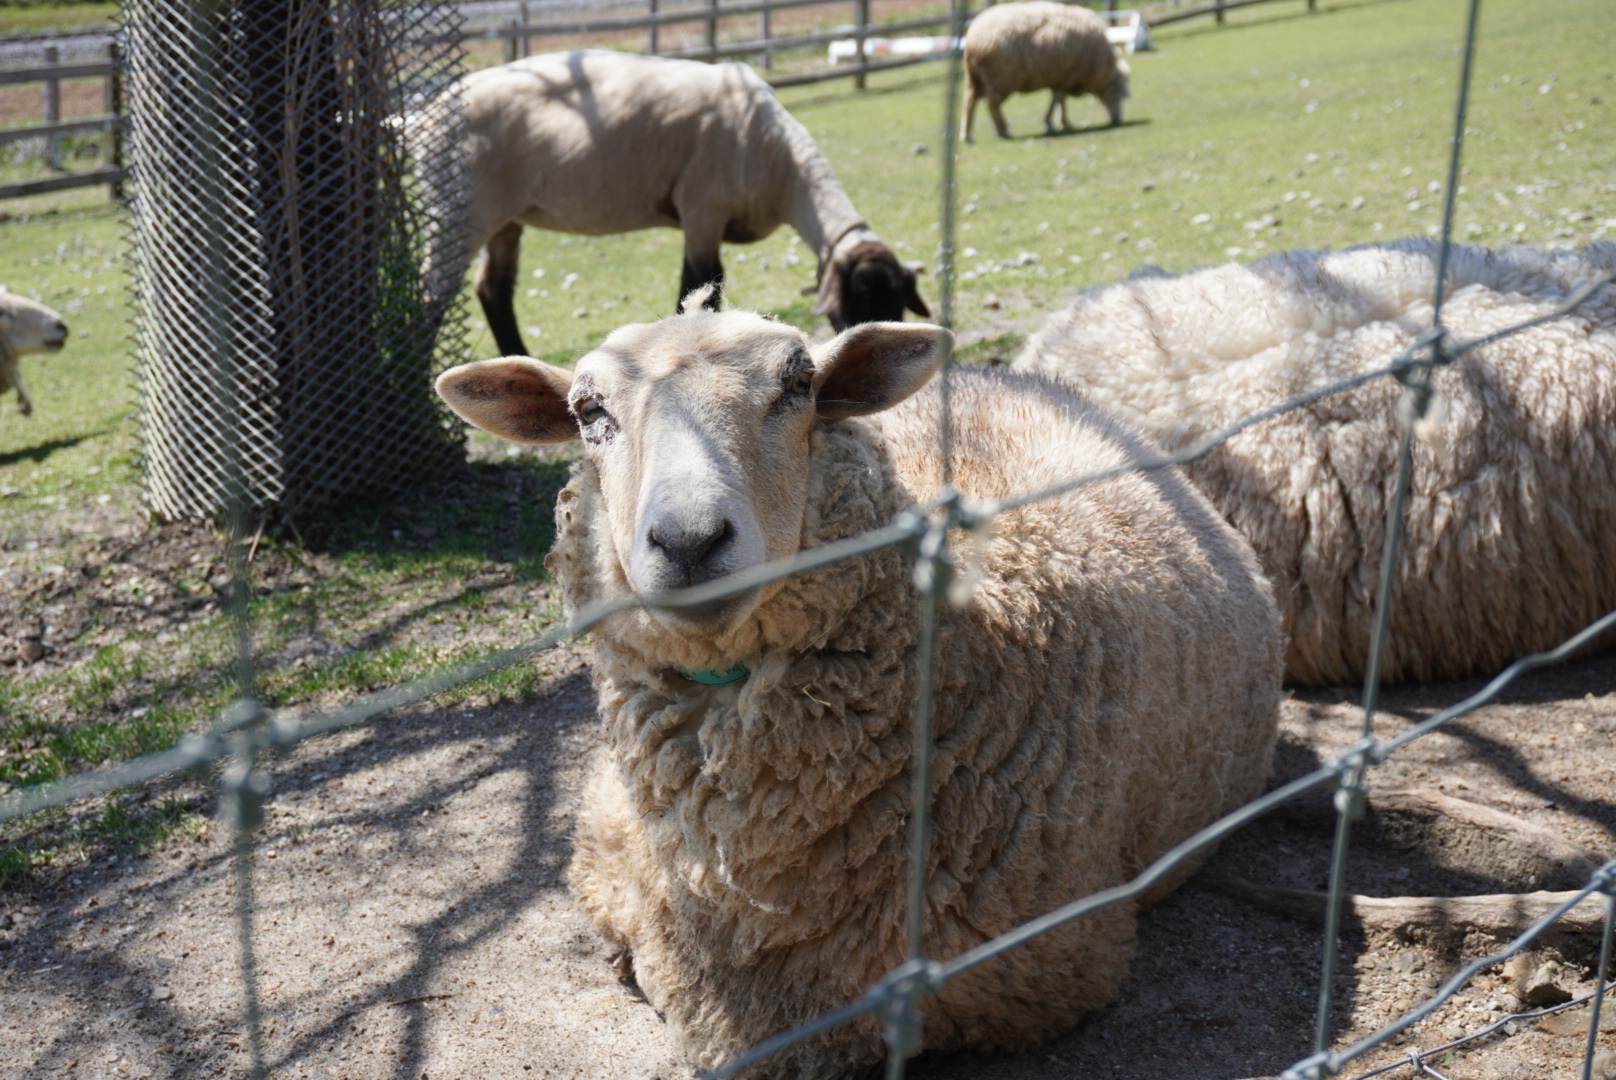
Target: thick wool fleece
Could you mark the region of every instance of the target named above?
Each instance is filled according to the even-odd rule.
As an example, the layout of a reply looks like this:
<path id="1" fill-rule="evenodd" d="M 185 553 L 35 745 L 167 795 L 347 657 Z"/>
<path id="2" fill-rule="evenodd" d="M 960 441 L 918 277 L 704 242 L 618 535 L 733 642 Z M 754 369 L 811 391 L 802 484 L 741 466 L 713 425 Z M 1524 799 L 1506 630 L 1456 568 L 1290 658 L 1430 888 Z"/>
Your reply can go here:
<path id="1" fill-rule="evenodd" d="M 905 556 L 889 548 L 787 580 L 732 636 L 706 649 L 677 639 L 643 613 L 619 615 L 595 631 L 595 677 L 606 743 L 579 820 L 570 881 L 582 906 L 611 941 L 631 948 L 639 984 L 697 1065 L 715 1067 L 764 1037 L 850 1001 L 904 958 L 909 794 L 919 600 Z M 1260 791 L 1275 734 L 1281 643 L 1274 605 L 1250 548 L 1175 471 L 1116 477 L 1002 516 L 994 536 L 975 550 L 982 576 L 968 607 L 944 608 L 939 637 L 934 822 L 928 868 L 926 953 L 944 959 L 1073 899 L 1128 879 L 1185 835 Z M 1112 996 L 1132 955 L 1136 906 L 1125 903 L 1052 933 L 954 982 L 925 1009 L 925 1046 L 1015 1050 L 1054 1035 Z M 1054 384 L 1024 377 L 962 374 L 955 377 L 955 484 L 975 498 L 1005 495 L 1132 459 L 1149 447 Z M 938 398 L 931 389 L 875 419 L 822 425 L 813 434 L 804 549 L 881 526 L 937 490 Z M 624 589 L 590 465 L 580 465 L 557 506 L 558 541 L 549 561 L 571 609 Z M 770 1062 L 758 1076 L 824 1078 L 857 1075 L 883 1057 L 879 1025 L 869 1020 L 831 1032 Z M 739 657 L 754 671 L 744 684 L 709 688 L 676 675 L 673 666 L 726 668 Z"/>
<path id="2" fill-rule="evenodd" d="M 1493 673 L 1521 655 L 1551 647 L 1616 606 L 1616 287 L 1606 286 L 1574 313 L 1469 352 L 1434 378 L 1437 402 L 1416 447 L 1384 671 L 1392 680 L 1423 681 Z M 1172 449 L 1297 394 L 1382 368 L 1430 328 L 1437 245 L 1434 241 L 1410 240 L 1331 253 L 1298 251 L 1175 277 L 1151 276 L 1081 293 L 1030 340 L 1015 368 L 1066 380 Z M 1305 684 L 1348 684 L 1363 678 L 1388 513 L 1398 470 L 1401 386 L 1384 377 L 1248 430 L 1188 467 L 1189 475 L 1253 544 L 1272 578 L 1289 635 L 1288 676 Z M 1443 320 L 1453 342 L 1473 340 L 1556 310 L 1585 281 L 1616 271 L 1616 246 L 1606 241 L 1576 253 L 1454 248 Z"/>
<path id="3" fill-rule="evenodd" d="M 1119 58 L 1106 37 L 1106 22 L 1087 9 L 1037 0 L 991 6 L 973 19 L 963 45 L 967 77 L 980 95 L 995 102 L 1011 95 L 1048 89 L 1071 95 L 1091 94 L 1102 99 L 1107 86 L 1118 76 Z"/>

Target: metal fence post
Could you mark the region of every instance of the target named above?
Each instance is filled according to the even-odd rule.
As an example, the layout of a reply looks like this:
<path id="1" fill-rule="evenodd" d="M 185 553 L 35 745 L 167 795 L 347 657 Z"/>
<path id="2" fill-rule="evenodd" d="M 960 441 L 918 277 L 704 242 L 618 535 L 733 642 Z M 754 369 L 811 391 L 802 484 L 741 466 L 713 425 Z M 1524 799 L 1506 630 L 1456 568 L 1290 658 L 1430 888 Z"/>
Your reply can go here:
<path id="1" fill-rule="evenodd" d="M 122 58 L 120 45 L 114 40 L 108 44 L 108 60 L 113 69 L 108 75 L 104 83 L 104 113 L 108 116 L 105 164 L 110 168 L 121 170 L 123 165 L 122 101 L 121 66 Z M 120 178 L 111 184 L 111 198 L 116 202 L 121 202 L 124 197 L 123 182 Z"/>
<path id="2" fill-rule="evenodd" d="M 513 18 L 510 24 L 509 32 L 505 37 L 503 45 L 503 59 L 505 63 L 514 62 L 518 57 L 518 43 L 520 22 L 518 18 Z"/>
<path id="3" fill-rule="evenodd" d="M 518 36 L 518 56 L 525 58 L 531 54 L 531 41 L 524 29 L 530 22 L 529 0 L 522 0 L 519 6 L 520 16 L 520 22 L 525 31 Z"/>
<path id="4" fill-rule="evenodd" d="M 647 32 L 647 46 L 648 54 L 655 55 L 658 51 L 658 25 L 653 21 L 649 26 Z M 659 0 L 648 0 L 648 14 L 654 19 L 658 12 Z"/>
<path id="5" fill-rule="evenodd" d="M 758 33 L 760 41 L 768 42 L 771 38 L 771 19 L 772 9 L 765 7 L 759 12 Z M 772 70 L 772 49 L 765 47 L 761 54 L 761 66 L 766 70 Z"/>
<path id="6" fill-rule="evenodd" d="M 708 0 L 707 6 L 710 13 L 705 23 L 705 43 L 708 51 L 706 59 L 710 62 L 717 62 L 716 52 L 718 20 L 716 16 L 719 7 L 718 0 Z"/>
<path id="7" fill-rule="evenodd" d="M 1218 25 L 1223 25 L 1225 22 L 1224 0 L 1215 0 L 1215 20 Z"/>
<path id="8" fill-rule="evenodd" d="M 60 123 L 60 80 L 53 78 L 44 79 L 44 121 L 47 125 Z M 61 169 L 60 138 L 53 134 L 45 137 L 44 157 L 47 166 L 52 169 Z M 43 46 L 43 65 L 55 67 L 59 62 L 59 47 L 53 44 Z"/>
<path id="9" fill-rule="evenodd" d="M 869 61 L 865 50 L 870 14 L 870 0 L 854 0 L 855 41 L 856 47 L 855 59 L 859 69 L 854 81 L 855 89 L 866 89 L 866 74 L 864 68 Z"/>

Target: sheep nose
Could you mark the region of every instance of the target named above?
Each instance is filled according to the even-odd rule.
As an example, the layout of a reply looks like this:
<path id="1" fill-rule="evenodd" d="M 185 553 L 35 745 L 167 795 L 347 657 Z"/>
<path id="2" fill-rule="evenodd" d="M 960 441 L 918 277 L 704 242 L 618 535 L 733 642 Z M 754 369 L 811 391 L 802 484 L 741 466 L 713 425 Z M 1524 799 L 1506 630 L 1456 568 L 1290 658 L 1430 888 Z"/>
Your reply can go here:
<path id="1" fill-rule="evenodd" d="M 705 531 L 700 528 L 688 529 L 678 524 L 657 524 L 648 531 L 647 538 L 652 547 L 660 551 L 665 559 L 679 571 L 686 585 L 698 584 L 713 575 L 705 575 L 700 572 L 703 565 L 723 548 L 734 537 L 734 527 L 726 518 L 716 527 Z"/>
<path id="2" fill-rule="evenodd" d="M 65 337 L 68 332 L 68 328 L 64 321 L 59 319 L 54 321 L 52 329 L 58 334 Z"/>

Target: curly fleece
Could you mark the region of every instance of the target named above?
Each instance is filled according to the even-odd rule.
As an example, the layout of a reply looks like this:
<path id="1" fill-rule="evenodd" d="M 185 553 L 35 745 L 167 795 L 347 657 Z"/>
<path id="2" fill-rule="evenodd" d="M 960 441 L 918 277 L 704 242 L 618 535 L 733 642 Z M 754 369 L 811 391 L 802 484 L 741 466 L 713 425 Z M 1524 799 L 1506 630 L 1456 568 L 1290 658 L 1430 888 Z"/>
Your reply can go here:
<path id="1" fill-rule="evenodd" d="M 580 816 L 569 880 L 582 906 L 611 942 L 630 948 L 639 984 L 696 1065 L 714 1068 L 763 1038 L 853 1000 L 904 958 L 908 820 L 919 602 L 906 555 L 890 547 L 785 581 L 732 636 L 709 644 L 679 640 L 642 612 L 618 615 L 595 631 L 595 679 L 606 741 Z M 1274 739 L 1282 644 L 1273 603 L 1251 550 L 1177 473 L 1120 476 L 1000 517 L 995 536 L 974 548 L 982 574 L 968 606 L 944 609 L 939 633 L 933 838 L 928 859 L 926 954 L 948 958 L 1065 902 L 1128 879 L 1184 836 L 1259 791 Z M 953 982 L 924 1008 L 927 1049 L 1015 1050 L 1047 1039 L 1110 998 L 1125 973 L 1134 944 L 1135 904 L 1121 904 L 1045 936 Z M 998 496 L 1122 461 L 1149 448 L 1051 383 L 1020 376 L 956 376 L 955 483 L 975 498 Z M 879 417 L 817 426 L 801 546 L 809 548 L 885 524 L 938 488 L 937 393 L 929 390 Z M 557 506 L 558 540 L 549 561 L 571 610 L 625 589 L 590 464 L 580 464 Z M 771 1061 L 757 1075 L 814 1078 L 859 1075 L 883 1057 L 880 1027 L 868 1019 L 828 1033 Z M 754 672 L 744 684 L 708 688 L 674 674 L 673 667 L 724 667 L 743 655 Z M 1190 874 L 1190 862 L 1157 895 Z"/>
<path id="2" fill-rule="evenodd" d="M 1552 647 L 1616 606 L 1616 287 L 1605 286 L 1574 313 L 1474 350 L 1435 375 L 1436 406 L 1416 443 L 1384 672 L 1391 680 L 1424 681 L 1492 674 L 1521 655 Z M 1407 240 L 1326 254 L 1302 250 L 1176 277 L 1148 276 L 1079 294 L 1032 338 L 1014 367 L 1067 381 L 1172 449 L 1293 396 L 1384 367 L 1431 326 L 1437 243 Z M 1401 387 L 1385 377 L 1245 431 L 1187 468 L 1191 477 L 1254 546 L 1273 580 L 1289 634 L 1288 675 L 1300 683 L 1320 685 L 1353 683 L 1363 678 L 1385 532 L 1398 469 Z M 1473 340 L 1556 310 L 1581 283 L 1616 271 L 1616 245 L 1604 241 L 1576 253 L 1454 247 L 1442 320 L 1453 341 Z"/>

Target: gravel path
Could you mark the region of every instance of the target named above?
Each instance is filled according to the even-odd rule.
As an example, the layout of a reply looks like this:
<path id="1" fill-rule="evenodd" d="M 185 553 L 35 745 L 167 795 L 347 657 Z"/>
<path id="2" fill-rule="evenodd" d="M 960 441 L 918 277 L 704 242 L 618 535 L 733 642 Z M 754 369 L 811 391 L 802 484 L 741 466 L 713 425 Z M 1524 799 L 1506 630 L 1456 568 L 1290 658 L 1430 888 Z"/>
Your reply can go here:
<path id="1" fill-rule="evenodd" d="M 689 1080 L 655 1013 L 615 976 L 603 945 L 571 905 L 563 884 L 572 816 L 595 735 L 585 649 L 558 664 L 552 691 L 537 703 L 407 713 L 306 745 L 272 764 L 275 790 L 256 858 L 258 962 L 272 1076 L 338 1080 L 527 1077 Z M 80 871 L 53 894 L 0 894 L 0 1074 L 8 1078 L 241 1076 L 247 1063 L 227 829 L 216 825 L 200 838 Z M 1271 817 L 1232 838 L 1206 872 L 1144 918 L 1135 975 L 1115 1003 L 1045 1049 L 1014 1057 L 920 1059 L 910 1073 L 921 1080 L 1026 1080 L 1272 1076 L 1308 1051 L 1318 963 L 1317 929 L 1215 893 L 1205 882 L 1219 874 L 1313 889 L 1324 880 L 1328 828 Z M 1516 814 L 1608 856 L 1616 846 L 1616 655 L 1529 677 L 1506 700 L 1397 756 L 1372 782 L 1432 787 Z M 1455 966 L 1493 943 L 1473 935 L 1377 936 L 1348 934 L 1336 1037 L 1343 1043 L 1392 1018 Z M 1352 854 L 1353 891 L 1377 896 L 1502 891 L 1482 875 L 1444 865 L 1439 852 L 1401 851 L 1366 833 Z M 1571 1080 L 1582 1038 L 1526 1025 L 1515 1036 L 1459 1053 L 1444 1074 L 1457 1080 Z M 1359 719 L 1347 693 L 1292 694 L 1276 777 L 1295 775 L 1353 737 Z M 1475 1029 L 1516 1002 L 1491 974 L 1376 1063 Z M 1388 692 L 1376 729 L 1388 735 L 1473 688 L 1459 684 Z M 1560 962 L 1566 989 L 1587 988 L 1591 937 L 1547 941 L 1540 957 Z"/>

